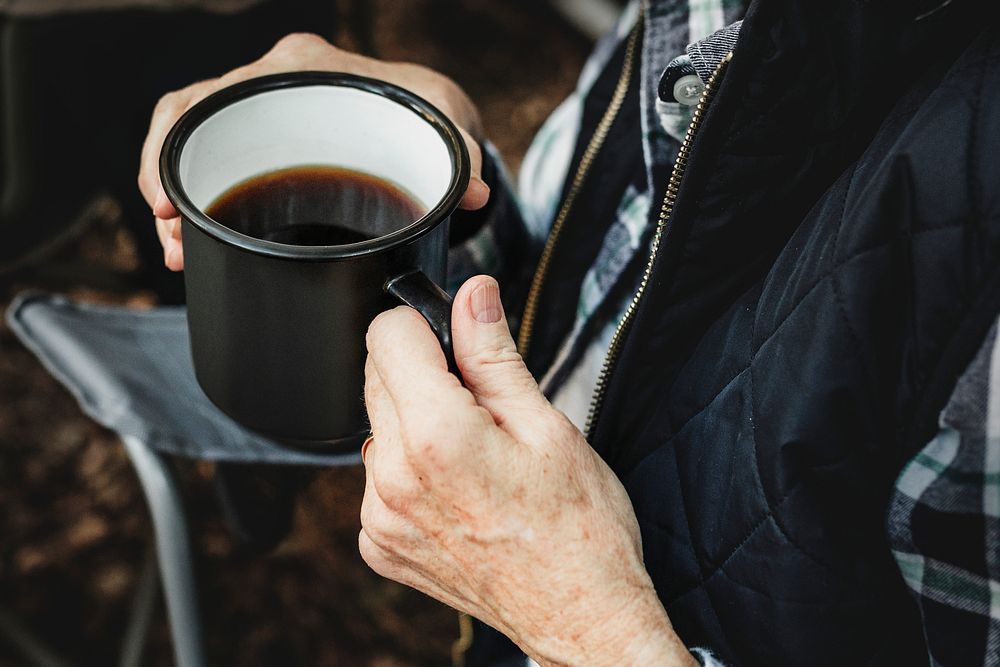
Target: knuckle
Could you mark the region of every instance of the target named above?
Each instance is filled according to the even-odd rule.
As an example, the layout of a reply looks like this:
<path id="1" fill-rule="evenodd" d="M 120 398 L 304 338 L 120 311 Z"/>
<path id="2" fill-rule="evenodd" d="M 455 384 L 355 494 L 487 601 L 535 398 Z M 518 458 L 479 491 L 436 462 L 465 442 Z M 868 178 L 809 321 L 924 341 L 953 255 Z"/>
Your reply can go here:
<path id="1" fill-rule="evenodd" d="M 371 352 L 378 342 L 388 324 L 389 311 L 385 311 L 376 316 L 370 324 L 366 333 L 366 341 L 367 349 Z"/>
<path id="2" fill-rule="evenodd" d="M 360 515 L 360 522 L 364 531 L 375 544 L 381 549 L 389 553 L 399 537 L 393 528 L 397 523 L 391 513 L 392 511 L 385 502 L 377 490 L 368 490 L 363 500 Z"/>
<path id="3" fill-rule="evenodd" d="M 313 33 L 301 32 L 295 32 L 282 37 L 275 45 L 274 50 L 278 52 L 296 52 L 322 46 L 329 47 L 329 43 L 321 37 Z"/>
<path id="4" fill-rule="evenodd" d="M 410 81 L 427 85 L 434 79 L 440 76 L 431 69 L 423 65 L 417 63 L 406 61 L 395 61 L 390 64 L 396 71 L 399 76 Z"/>
<path id="5" fill-rule="evenodd" d="M 413 64 L 413 74 L 422 78 L 429 92 L 437 97 L 448 100 L 456 100 L 462 93 L 458 85 L 452 80 L 446 76 L 430 68 L 421 65 Z"/>
<path id="6" fill-rule="evenodd" d="M 447 467 L 448 453 L 446 447 L 439 441 L 430 436 L 422 434 L 415 434 L 408 438 L 404 438 L 404 446 L 407 457 L 414 469 L 425 472 L 429 469 L 434 469 Z"/>
<path id="7" fill-rule="evenodd" d="M 411 308 L 404 306 L 399 306 L 390 310 L 380 313 L 371 323 L 366 334 L 366 344 L 370 352 L 382 342 L 390 340 L 392 336 L 396 335 L 401 327 L 408 327 L 423 321 L 421 316 Z"/>
<path id="8" fill-rule="evenodd" d="M 387 312 L 393 322 L 399 326 L 411 327 L 416 326 L 426 326 L 426 320 L 414 308 L 407 306 L 398 306 Z"/>
<path id="9" fill-rule="evenodd" d="M 455 81 L 448 77 L 444 76 L 438 76 L 436 85 L 438 94 L 449 101 L 454 106 L 460 108 L 465 106 L 467 102 L 467 98 L 464 91 Z"/>
<path id="10" fill-rule="evenodd" d="M 462 106 L 460 93 L 457 85 L 447 79 L 434 79 L 428 86 L 428 91 L 427 96 L 434 101 L 448 117 L 454 121 L 459 125 L 462 125 L 460 114 Z"/>
<path id="11" fill-rule="evenodd" d="M 392 562 L 386 555 L 382 549 L 373 541 L 368 533 L 367 529 L 363 529 L 359 536 L 359 552 L 363 560 L 371 569 L 382 576 L 390 578 L 394 571 Z"/>
<path id="12" fill-rule="evenodd" d="M 181 91 L 172 91 L 163 95 L 158 101 L 154 110 L 155 113 L 163 113 L 173 111 L 178 109 L 182 106 L 184 97 Z"/>
<path id="13" fill-rule="evenodd" d="M 142 169 L 139 173 L 137 179 L 137 184 L 141 192 L 148 196 L 152 196 L 152 194 L 158 185 L 147 169 Z"/>
<path id="14" fill-rule="evenodd" d="M 403 444 L 408 453 L 419 458 L 433 459 L 440 455 L 443 443 L 447 441 L 447 435 L 452 427 L 451 420 L 446 416 L 437 411 L 433 411 L 422 415 L 420 419 L 411 423 L 404 433 Z"/>
<path id="15" fill-rule="evenodd" d="M 426 66 L 414 63 L 405 62 L 393 64 L 400 78 L 404 80 L 422 96 L 430 100 L 450 117 L 465 104 L 466 95 L 460 86 L 450 78 Z"/>
<path id="16" fill-rule="evenodd" d="M 361 525 L 365 532 L 370 536 L 376 520 L 375 513 L 376 512 L 374 503 L 370 499 L 369 495 L 370 491 L 366 489 L 365 495 L 362 501 L 361 507 L 359 515 Z"/>
<path id="17" fill-rule="evenodd" d="M 407 488 L 397 485 L 389 484 L 387 488 L 385 484 L 379 491 L 379 494 L 385 507 L 389 510 L 401 516 L 408 516 L 412 505 L 414 494 Z M 384 524 L 379 524 L 380 534 L 384 540 L 389 541 L 395 537 L 387 528 Z"/>
<path id="18" fill-rule="evenodd" d="M 465 445 L 479 437 L 478 423 L 473 423 L 467 418 L 458 419 L 454 415 L 433 414 L 421 419 L 421 423 L 403 432 L 403 447 L 410 466 L 421 473 L 430 474 L 451 470 L 457 462 L 461 461 Z M 418 491 L 426 483 L 421 477 Z"/>
<path id="19" fill-rule="evenodd" d="M 390 538 L 380 511 L 373 503 L 364 503 L 360 515 L 361 525 L 370 540 L 381 548 L 383 548 L 390 542 Z"/>
<path id="20" fill-rule="evenodd" d="M 375 490 L 385 507 L 398 514 L 406 515 L 417 496 L 417 489 L 414 483 L 400 474 L 390 474 L 380 473 L 377 467 L 372 478 Z M 378 520 L 382 518 L 376 513 L 373 518 Z"/>
<path id="21" fill-rule="evenodd" d="M 460 363 L 462 372 L 473 380 L 484 379 L 477 383 L 477 391 L 488 398 L 507 393 L 531 395 L 538 392 L 537 384 L 529 372 L 521 356 L 512 349 L 489 349 L 478 351 L 461 359 Z"/>
<path id="22" fill-rule="evenodd" d="M 404 431 L 402 439 L 404 448 L 407 453 L 409 459 L 413 462 L 419 464 L 423 462 L 436 460 L 438 447 L 433 435 L 428 430 L 423 427 L 415 427 Z"/>
<path id="23" fill-rule="evenodd" d="M 527 370 L 522 357 L 511 345 L 498 344 L 490 346 L 486 346 L 465 357 L 464 362 L 474 371 L 488 369 L 502 369 L 512 372 L 517 372 L 519 377 Z"/>

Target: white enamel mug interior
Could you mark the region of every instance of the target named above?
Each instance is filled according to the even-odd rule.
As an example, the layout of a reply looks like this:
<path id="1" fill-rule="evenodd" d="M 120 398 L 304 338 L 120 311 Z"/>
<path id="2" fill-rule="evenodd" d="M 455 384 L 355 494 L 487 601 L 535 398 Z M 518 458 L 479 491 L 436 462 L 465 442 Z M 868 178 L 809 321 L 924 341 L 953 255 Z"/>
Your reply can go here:
<path id="1" fill-rule="evenodd" d="M 372 91 L 348 86 L 316 84 L 262 90 L 217 109 L 199 121 L 183 142 L 177 162 L 177 183 L 190 203 L 202 214 L 217 198 L 235 185 L 262 174 L 296 166 L 329 165 L 363 172 L 393 183 L 412 196 L 429 212 L 453 192 L 458 165 L 448 141 L 427 118 L 400 102 Z"/>

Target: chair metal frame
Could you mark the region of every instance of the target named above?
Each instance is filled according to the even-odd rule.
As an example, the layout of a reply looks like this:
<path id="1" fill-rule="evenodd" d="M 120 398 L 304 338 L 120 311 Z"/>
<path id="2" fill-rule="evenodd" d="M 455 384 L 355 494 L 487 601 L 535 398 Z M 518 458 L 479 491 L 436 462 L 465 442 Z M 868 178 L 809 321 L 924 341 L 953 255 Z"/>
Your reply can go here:
<path id="1" fill-rule="evenodd" d="M 178 483 L 166 457 L 152 450 L 141 440 L 133 436 L 122 436 L 122 440 L 144 491 L 153 525 L 156 559 L 163 588 L 177 667 L 202 667 L 206 664 L 194 571 L 194 558 L 186 516 Z M 137 605 L 132 617 L 142 612 L 142 605 Z"/>

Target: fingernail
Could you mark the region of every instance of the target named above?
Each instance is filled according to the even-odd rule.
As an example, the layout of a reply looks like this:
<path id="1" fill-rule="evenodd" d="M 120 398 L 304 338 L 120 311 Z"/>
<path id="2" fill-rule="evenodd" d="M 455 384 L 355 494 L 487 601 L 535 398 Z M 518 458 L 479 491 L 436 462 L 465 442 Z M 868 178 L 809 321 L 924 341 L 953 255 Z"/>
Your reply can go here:
<path id="1" fill-rule="evenodd" d="M 489 279 L 476 288 L 471 297 L 471 307 L 474 318 L 481 323 L 493 324 L 500 321 L 503 316 L 503 312 L 498 285 L 495 280 Z"/>

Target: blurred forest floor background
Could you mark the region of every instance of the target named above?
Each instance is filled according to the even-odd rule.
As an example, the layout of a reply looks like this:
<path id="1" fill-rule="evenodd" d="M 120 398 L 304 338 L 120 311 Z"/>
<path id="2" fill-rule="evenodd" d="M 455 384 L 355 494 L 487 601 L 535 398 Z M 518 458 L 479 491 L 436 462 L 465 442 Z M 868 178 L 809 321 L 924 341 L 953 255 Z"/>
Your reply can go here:
<path id="1" fill-rule="evenodd" d="M 74 665 L 114 665 L 149 531 L 147 509 L 124 451 L 114 435 L 91 422 L 79 411 L 74 400 L 0 324 L 0 603 Z M 211 486 L 212 465 L 181 465 L 187 502 L 195 509 L 193 532 L 208 654 L 214 665 L 447 665 L 458 628 L 454 612 L 413 591 L 381 579 L 367 568 L 357 554 L 358 515 L 364 479 L 361 470 L 329 470 L 317 474 L 298 499 L 292 533 L 276 550 L 263 556 L 243 552 L 230 536 Z M 374 4 L 374 41 L 380 58 L 420 62 L 452 76 L 479 105 L 488 132 L 514 171 L 538 126 L 573 86 L 590 44 L 543 3 L 535 0 L 434 2 L 376 0 Z M 156 296 L 131 280 L 141 266 L 135 243 L 114 202 L 106 201 L 90 211 L 92 219 L 80 234 L 41 265 L 0 279 L 0 315 L 16 293 L 30 288 L 64 292 L 80 300 L 144 307 L 156 305 Z M 144 665 L 172 665 L 168 625 L 160 607 Z M 0 640 L 0 665 L 23 665 L 17 654 Z M 352 46 L 347 33 L 340 43 Z"/>

